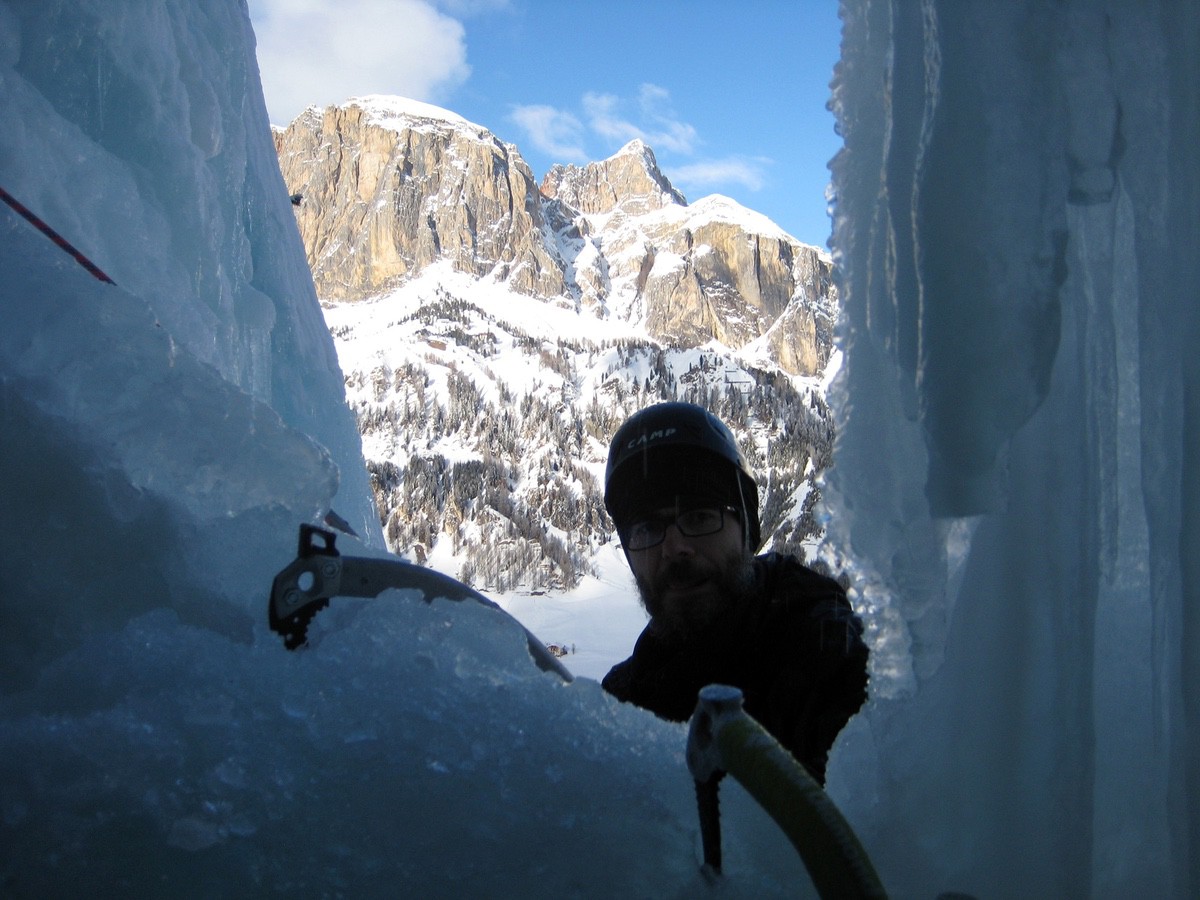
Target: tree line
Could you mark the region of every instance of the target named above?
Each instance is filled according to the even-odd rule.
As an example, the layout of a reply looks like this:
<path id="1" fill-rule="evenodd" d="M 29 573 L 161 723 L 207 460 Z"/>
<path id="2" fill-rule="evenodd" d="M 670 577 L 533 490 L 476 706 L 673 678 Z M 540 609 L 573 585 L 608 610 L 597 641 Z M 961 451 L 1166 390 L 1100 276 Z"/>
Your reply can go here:
<path id="1" fill-rule="evenodd" d="M 814 511 L 820 496 L 814 478 L 829 464 L 833 442 L 832 415 L 815 390 L 800 390 L 785 375 L 740 364 L 720 353 L 677 350 L 639 339 L 551 346 L 494 319 L 488 323 L 493 351 L 505 344 L 535 362 L 545 376 L 541 389 L 516 391 L 489 369 L 412 358 L 401 365 L 348 374 L 346 387 L 362 433 L 389 449 L 385 458 L 368 459 L 371 482 L 389 549 L 423 563 L 440 541 L 447 541 L 462 565 L 457 578 L 486 591 L 569 589 L 590 571 L 596 551 L 613 538 L 613 527 L 604 509 L 600 479 L 609 440 L 624 419 L 646 405 L 665 400 L 685 400 L 707 407 L 729 424 L 758 477 L 765 548 L 801 553 L 800 545 L 822 532 Z M 443 297 L 424 314 L 445 338 L 450 316 L 485 316 L 478 307 Z M 584 373 L 597 373 L 598 388 L 582 397 Z M 472 351 L 470 340 L 458 347 Z"/>

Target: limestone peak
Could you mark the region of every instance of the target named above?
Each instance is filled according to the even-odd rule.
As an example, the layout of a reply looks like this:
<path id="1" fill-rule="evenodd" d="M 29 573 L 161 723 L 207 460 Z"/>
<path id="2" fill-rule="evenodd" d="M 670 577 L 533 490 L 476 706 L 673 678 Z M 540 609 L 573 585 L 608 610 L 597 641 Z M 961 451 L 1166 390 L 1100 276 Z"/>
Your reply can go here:
<path id="1" fill-rule="evenodd" d="M 582 165 L 554 165 L 539 186 L 516 147 L 449 111 L 399 98 L 372 96 L 325 109 L 311 108 L 274 136 L 288 191 L 304 195 L 295 215 L 322 300 L 354 300 L 388 293 L 435 263 L 598 317 L 630 321 L 655 338 L 695 347 L 714 339 L 735 350 L 762 341 L 787 372 L 810 374 L 821 372 L 829 354 L 834 291 L 831 264 L 819 250 L 802 245 L 764 217 L 716 194 L 689 204 L 659 168 L 653 151 L 642 139 L 631 140 L 607 159 Z"/>
<path id="2" fill-rule="evenodd" d="M 620 211 L 630 215 L 638 215 L 670 205 L 687 206 L 686 198 L 670 182 L 659 168 L 652 149 L 640 139 L 634 139 L 603 161 L 589 163 L 581 167 L 573 165 L 554 165 L 542 180 L 541 190 L 545 196 L 557 199 L 574 210 L 586 214 L 603 214 Z"/>

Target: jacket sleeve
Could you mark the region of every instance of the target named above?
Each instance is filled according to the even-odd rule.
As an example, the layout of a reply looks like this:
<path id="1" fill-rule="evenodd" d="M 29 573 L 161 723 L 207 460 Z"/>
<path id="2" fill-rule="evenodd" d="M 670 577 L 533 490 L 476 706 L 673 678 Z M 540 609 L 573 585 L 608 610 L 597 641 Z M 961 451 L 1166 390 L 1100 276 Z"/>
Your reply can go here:
<path id="1" fill-rule="evenodd" d="M 853 715 L 858 712 L 866 698 L 868 649 L 863 639 L 863 628 L 840 585 L 835 581 L 795 564 L 796 570 L 780 586 L 779 600 L 783 605 L 786 625 L 778 630 L 783 642 L 777 648 L 781 664 L 779 675 L 771 689 L 767 706 L 775 727 L 768 726 L 788 749 L 801 761 L 820 784 L 824 785 L 828 754 L 838 734 Z"/>
<path id="2" fill-rule="evenodd" d="M 604 690 L 621 701 L 628 702 L 631 695 L 630 681 L 631 677 L 630 672 L 632 664 L 631 658 L 614 665 L 604 677 L 601 683 Z"/>

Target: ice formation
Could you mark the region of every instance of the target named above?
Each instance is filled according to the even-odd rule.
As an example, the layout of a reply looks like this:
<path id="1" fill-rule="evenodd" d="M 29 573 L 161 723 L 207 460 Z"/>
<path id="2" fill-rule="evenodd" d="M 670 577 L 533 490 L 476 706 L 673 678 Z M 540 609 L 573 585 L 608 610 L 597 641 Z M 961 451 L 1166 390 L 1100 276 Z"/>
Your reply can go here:
<path id="1" fill-rule="evenodd" d="M 841 745 L 839 786 L 889 887 L 907 897 L 952 889 L 984 896 L 1190 896 L 1199 884 L 1197 834 L 1196 562 L 1200 501 L 1197 357 L 1198 231 L 1197 4 L 982 2 L 844 3 L 843 53 L 833 92 L 845 147 L 833 164 L 836 205 L 833 245 L 844 279 L 843 369 L 834 396 L 840 412 L 831 519 L 833 542 L 854 558 L 877 631 L 873 703 Z"/>

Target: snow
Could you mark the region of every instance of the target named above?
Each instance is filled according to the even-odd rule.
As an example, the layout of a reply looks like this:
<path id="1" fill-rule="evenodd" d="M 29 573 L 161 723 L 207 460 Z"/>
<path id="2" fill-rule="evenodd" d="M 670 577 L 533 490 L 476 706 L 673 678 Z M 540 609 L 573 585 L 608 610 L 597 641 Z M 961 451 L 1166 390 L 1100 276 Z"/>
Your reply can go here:
<path id="1" fill-rule="evenodd" d="M 590 341 L 614 340 L 630 336 L 630 324 L 623 322 L 612 322 L 578 314 L 572 309 L 562 309 L 533 297 L 512 291 L 503 285 L 478 280 L 455 270 L 450 263 L 443 261 L 427 267 L 393 293 L 373 300 L 326 305 L 324 313 L 330 329 L 350 326 L 356 330 L 355 355 L 342 363 L 345 369 L 363 368 L 361 361 L 365 355 L 372 355 L 392 366 L 410 350 L 396 342 L 396 335 L 387 331 L 432 298 L 437 286 L 444 285 L 456 296 L 492 311 L 500 320 L 511 323 L 524 333 L 553 343 L 556 339 Z"/>
<path id="2" fill-rule="evenodd" d="M 743 206 L 733 199 L 723 195 L 713 194 L 699 198 L 688 205 L 687 227 L 694 229 L 698 223 L 713 221 L 736 225 L 749 234 L 771 237 L 781 241 L 792 240 L 791 236 L 764 215 Z M 818 247 L 820 257 L 828 258 L 828 252 Z"/>
<path id="3" fill-rule="evenodd" d="M 396 119 L 433 119 L 456 124 L 470 125 L 475 128 L 481 128 L 458 114 L 434 105 L 415 100 L 392 95 L 375 94 L 351 98 L 341 105 L 346 107 L 353 106 L 362 107 L 376 124 L 393 125 L 399 130 L 410 126 L 411 122 L 396 123 Z"/>
<path id="4" fill-rule="evenodd" d="M 381 128 L 397 131 L 407 129 L 432 132 L 441 131 L 447 124 L 466 132 L 474 139 L 483 136 L 492 137 L 488 130 L 456 113 L 428 103 L 395 95 L 379 94 L 369 94 L 348 98 L 337 105 L 342 109 L 356 108 L 362 110 L 368 123 Z M 297 119 L 314 119 L 318 124 L 325 113 L 322 107 L 311 106 L 301 112 Z M 273 131 L 285 130 L 278 126 L 272 126 Z"/>
<path id="5" fill-rule="evenodd" d="M 547 642 L 579 642 L 570 685 L 532 665 L 521 629 L 499 611 L 393 591 L 373 601 L 338 600 L 315 620 L 311 648 L 290 654 L 265 625 L 269 581 L 294 556 L 296 527 L 337 509 L 365 540 L 340 539 L 344 553 L 381 554 L 359 440 L 275 159 L 244 5 L 232 1 L 152 7 L 121 0 L 0 4 L 0 182 L 115 279 L 103 285 L 7 207 L 0 208 L 0 482 L 7 545 L 0 564 L 0 885 L 11 896 L 69 895 L 214 896 L 794 896 L 810 891 L 797 859 L 774 825 L 731 783 L 721 790 L 727 879 L 714 891 L 699 874 L 698 815 L 683 756 L 685 729 L 610 700 L 594 680 L 640 622 L 617 551 L 572 597 L 508 596 L 503 602 Z M 873 650 L 871 700 L 835 745 L 828 782 L 894 896 L 1192 896 L 1197 890 L 1195 655 L 1197 488 L 1197 316 L 1197 122 L 1186 114 L 1200 54 L 1190 5 L 873 4 L 845 1 L 846 35 L 834 98 L 847 148 L 835 162 L 835 251 L 845 309 L 837 374 L 838 446 L 826 487 L 832 553 L 850 568 Z M 550 336 L 570 319 L 517 304 L 505 313 Z"/>
<path id="6" fill-rule="evenodd" d="M 585 576 L 581 585 L 569 593 L 556 595 L 510 594 L 496 596 L 496 601 L 542 639 L 571 651 L 562 660 L 575 675 L 600 680 L 613 665 L 626 657 L 645 624 L 646 615 L 637 598 L 636 588 L 628 567 L 616 543 L 612 542 L 601 550 L 598 576 Z"/>

